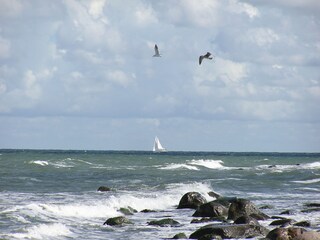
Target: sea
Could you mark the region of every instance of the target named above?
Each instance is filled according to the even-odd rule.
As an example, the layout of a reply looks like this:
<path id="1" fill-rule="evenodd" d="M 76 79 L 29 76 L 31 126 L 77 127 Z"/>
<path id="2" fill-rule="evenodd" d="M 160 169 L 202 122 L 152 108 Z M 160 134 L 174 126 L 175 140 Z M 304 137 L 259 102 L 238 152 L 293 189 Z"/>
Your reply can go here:
<path id="1" fill-rule="evenodd" d="M 174 152 L 156 153 L 145 151 L 94 151 L 50 150 L 26 150 L 2 149 L 0 153 L 0 239 L 115 239 L 140 239 L 147 240 L 172 238 L 175 234 L 183 232 L 188 236 L 206 223 L 191 223 L 195 209 L 177 209 L 181 197 L 188 192 L 199 192 L 209 201 L 215 200 L 207 193 L 214 192 L 226 197 L 246 198 L 251 201 L 265 213 L 271 216 L 289 217 L 297 221 L 310 221 L 312 230 L 320 231 L 320 211 L 306 211 L 308 203 L 320 203 L 320 153 L 273 153 L 243 152 Z M 110 218 L 124 215 L 120 208 L 130 208 L 137 210 L 131 215 L 125 215 L 134 224 L 119 226 L 104 225 L 105 221 Z M 147 224 L 151 221 L 170 217 L 179 222 L 179 226 L 169 226 L 161 227 Z M 109 187 L 112 191 L 102 192 L 96 190 L 101 186 Z M 271 230 L 270 223 L 273 219 L 259 222 Z M 279 215 L 286 210 L 290 210 L 290 215 Z M 145 208 L 152 211 L 144 212 Z"/>

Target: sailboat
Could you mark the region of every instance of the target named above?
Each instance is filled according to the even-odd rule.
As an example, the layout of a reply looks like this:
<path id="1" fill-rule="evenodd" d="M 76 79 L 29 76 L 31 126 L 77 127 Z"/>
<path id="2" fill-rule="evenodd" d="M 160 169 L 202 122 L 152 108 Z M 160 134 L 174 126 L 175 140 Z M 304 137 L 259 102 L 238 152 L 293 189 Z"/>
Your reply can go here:
<path id="1" fill-rule="evenodd" d="M 156 135 L 153 147 L 153 152 L 166 152 L 166 149 L 161 145 L 160 141 Z"/>

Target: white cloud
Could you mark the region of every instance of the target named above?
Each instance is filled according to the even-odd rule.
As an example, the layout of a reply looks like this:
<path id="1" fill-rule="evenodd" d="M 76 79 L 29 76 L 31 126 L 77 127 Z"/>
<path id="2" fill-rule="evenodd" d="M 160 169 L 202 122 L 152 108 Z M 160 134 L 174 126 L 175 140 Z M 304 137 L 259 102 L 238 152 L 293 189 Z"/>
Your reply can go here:
<path id="1" fill-rule="evenodd" d="M 132 79 L 128 76 L 127 75 L 127 74 L 120 70 L 115 70 L 113 71 L 109 71 L 107 74 L 107 80 L 110 80 L 115 83 L 123 87 L 127 87 L 132 83 Z"/>
<path id="2" fill-rule="evenodd" d="M 158 20 L 152 7 L 150 6 L 152 5 L 147 5 L 149 6 L 141 6 L 135 10 L 134 15 L 138 24 L 144 26 L 154 24 L 158 22 Z"/>
<path id="3" fill-rule="evenodd" d="M 93 18 L 97 19 L 104 16 L 103 11 L 104 6 L 105 8 L 106 0 L 92 0 L 88 2 L 89 6 L 89 14 L 93 16 Z"/>
<path id="4" fill-rule="evenodd" d="M 294 109 L 294 105 L 293 103 L 282 100 L 278 100 L 274 101 L 253 101 L 255 102 L 247 101 L 242 101 L 239 103 L 240 109 L 239 109 L 241 114 L 247 118 L 253 118 L 253 119 L 257 118 L 261 120 L 271 121 L 274 120 L 289 120 L 295 112 Z"/>
<path id="5" fill-rule="evenodd" d="M 256 28 L 252 29 L 249 29 L 246 34 L 246 38 L 250 40 L 252 42 L 256 44 L 261 47 L 270 45 L 271 44 L 279 40 L 280 38 L 272 29 L 268 28 Z"/>
<path id="6" fill-rule="evenodd" d="M 240 13 L 244 13 L 246 14 L 252 19 L 256 17 L 259 17 L 260 13 L 258 9 L 255 7 L 247 3 L 241 2 L 237 0 L 229 0 L 229 4 L 228 7 L 229 11 L 240 14 Z"/>
<path id="7" fill-rule="evenodd" d="M 197 91 L 202 95 L 207 95 L 216 94 L 218 88 L 221 95 L 229 94 L 233 94 L 239 91 L 239 82 L 243 79 L 248 75 L 248 70 L 246 64 L 234 62 L 229 60 L 220 58 L 216 58 L 215 62 L 205 62 L 196 70 L 193 78 Z"/>
<path id="8" fill-rule="evenodd" d="M 199 27 L 205 27 L 214 26 L 218 23 L 218 19 L 219 1 L 213 0 L 204 0 L 200 3 L 192 0 L 180 0 L 177 5 L 170 4 L 168 7 L 167 12 L 163 13 L 169 18 L 171 22 L 175 24 L 184 26 L 190 24 Z M 170 3 L 170 1 L 167 2 Z"/>
<path id="9" fill-rule="evenodd" d="M 8 58 L 10 55 L 11 46 L 11 42 L 9 40 L 5 39 L 0 36 L 0 60 L 1 58 L 5 59 L 3 58 Z"/>
<path id="10" fill-rule="evenodd" d="M 20 0 L 0 0 L 0 16 L 3 17 L 15 17 L 19 15 L 23 9 L 23 6 Z"/>

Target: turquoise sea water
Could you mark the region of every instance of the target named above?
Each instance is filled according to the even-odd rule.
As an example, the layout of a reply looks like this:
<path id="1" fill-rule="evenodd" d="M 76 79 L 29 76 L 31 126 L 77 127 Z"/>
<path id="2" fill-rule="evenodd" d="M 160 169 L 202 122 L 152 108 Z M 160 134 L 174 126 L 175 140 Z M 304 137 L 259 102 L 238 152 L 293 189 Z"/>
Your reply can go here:
<path id="1" fill-rule="evenodd" d="M 176 233 L 184 232 L 188 235 L 199 228 L 202 224 L 190 224 L 194 210 L 176 208 L 183 194 L 190 191 L 200 192 L 209 200 L 215 200 L 206 193 L 213 191 L 225 196 L 247 198 L 259 206 L 269 205 L 268 209 L 262 210 L 269 215 L 278 215 L 285 210 L 292 210 L 290 217 L 298 221 L 303 220 L 311 221 L 312 229 L 320 230 L 320 211 L 305 213 L 306 203 L 320 203 L 320 153 L 239 153 L 217 152 L 172 152 L 157 154 L 150 152 L 110 151 L 15 150 L 0 150 L 0 239 L 153 239 L 172 238 Z M 118 209 L 129 206 L 139 211 L 133 215 L 127 216 L 134 224 L 122 227 L 111 227 L 103 224 L 108 218 L 123 215 Z M 182 223 L 179 227 L 157 227 L 148 225 L 148 221 L 170 217 Z M 109 192 L 97 192 L 98 186 L 107 186 L 113 189 Z M 141 213 L 143 209 L 157 210 L 151 213 Z M 271 220 L 260 223 L 267 227 Z"/>

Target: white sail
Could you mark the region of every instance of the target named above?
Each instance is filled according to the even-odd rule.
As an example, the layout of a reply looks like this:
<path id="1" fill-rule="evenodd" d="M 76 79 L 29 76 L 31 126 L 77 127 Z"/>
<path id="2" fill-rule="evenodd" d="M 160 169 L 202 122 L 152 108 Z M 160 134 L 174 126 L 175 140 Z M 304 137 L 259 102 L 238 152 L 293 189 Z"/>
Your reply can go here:
<path id="1" fill-rule="evenodd" d="M 154 145 L 153 148 L 153 152 L 165 152 L 166 150 L 161 144 L 158 138 L 159 137 L 155 137 Z"/>

